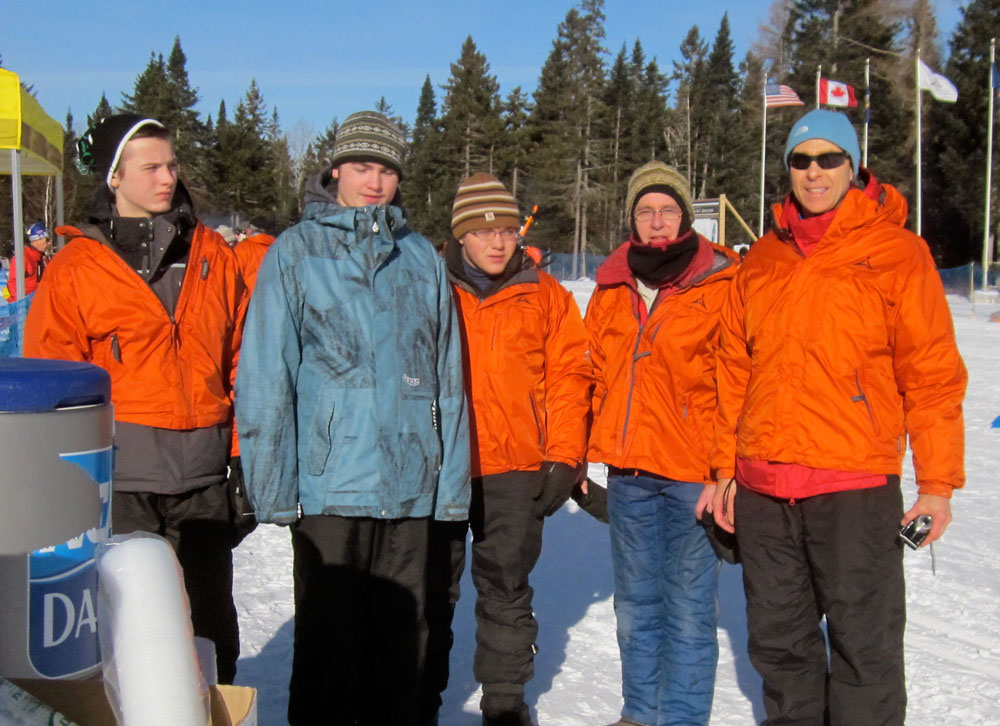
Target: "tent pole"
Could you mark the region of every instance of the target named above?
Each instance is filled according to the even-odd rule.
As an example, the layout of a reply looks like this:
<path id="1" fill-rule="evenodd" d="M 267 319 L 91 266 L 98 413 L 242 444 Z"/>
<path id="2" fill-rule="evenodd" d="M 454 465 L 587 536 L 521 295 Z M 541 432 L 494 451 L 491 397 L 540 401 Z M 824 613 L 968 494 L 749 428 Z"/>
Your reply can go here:
<path id="1" fill-rule="evenodd" d="M 64 182 L 62 173 L 55 175 L 56 195 L 56 202 L 55 219 L 57 228 L 65 225 L 64 198 Z M 60 236 L 56 240 L 56 250 L 61 249 L 65 242 L 64 237 Z"/>
<path id="2" fill-rule="evenodd" d="M 23 207 L 20 151 L 16 149 L 10 149 L 11 169 L 12 203 L 16 265 L 15 271 L 18 299 L 22 299 L 25 295 L 25 269 Z"/>

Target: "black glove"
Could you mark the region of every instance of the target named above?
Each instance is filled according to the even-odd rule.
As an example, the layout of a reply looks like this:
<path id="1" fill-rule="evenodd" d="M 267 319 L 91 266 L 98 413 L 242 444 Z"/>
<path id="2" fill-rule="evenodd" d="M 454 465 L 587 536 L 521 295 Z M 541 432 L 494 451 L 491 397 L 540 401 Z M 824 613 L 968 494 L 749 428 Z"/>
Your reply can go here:
<path id="1" fill-rule="evenodd" d="M 582 481 L 575 484 L 571 496 L 580 507 L 589 514 L 605 524 L 609 523 L 607 500 L 607 489 L 588 478 L 587 480 L 588 490 L 585 495 L 582 490 Z"/>
<path id="2" fill-rule="evenodd" d="M 536 501 L 536 513 L 540 516 L 551 516 L 568 500 L 578 477 L 576 468 L 562 462 L 543 462 L 532 493 L 532 499 Z"/>
<path id="3" fill-rule="evenodd" d="M 245 488 L 241 461 L 240 457 L 233 457 L 229 463 L 229 475 L 227 483 L 230 507 L 230 519 L 233 530 L 233 547 L 237 546 L 240 542 L 256 528 L 257 522 L 254 512 Z"/>

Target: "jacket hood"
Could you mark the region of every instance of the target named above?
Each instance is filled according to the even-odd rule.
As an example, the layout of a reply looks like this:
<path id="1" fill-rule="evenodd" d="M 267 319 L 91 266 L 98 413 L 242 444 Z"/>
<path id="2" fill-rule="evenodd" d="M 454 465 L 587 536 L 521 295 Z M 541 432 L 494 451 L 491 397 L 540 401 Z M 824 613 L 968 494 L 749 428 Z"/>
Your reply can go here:
<path id="1" fill-rule="evenodd" d="M 859 173 L 859 179 L 864 183 L 864 188 L 853 187 L 848 192 L 839 206 L 827 230 L 819 244 L 824 245 L 831 241 L 842 239 L 862 228 L 880 224 L 887 224 L 901 228 L 905 227 L 908 213 L 908 203 L 899 191 L 891 185 L 879 183 L 870 171 L 862 167 Z M 782 239 L 789 239 L 789 216 L 792 208 L 787 197 L 782 203 L 774 205 L 773 212 L 776 226 L 775 233 Z"/>
<path id="2" fill-rule="evenodd" d="M 516 248 L 504 271 L 498 276 L 491 285 L 482 290 L 471 284 L 466 275 L 464 260 L 461 253 L 461 245 L 455 241 L 451 241 L 446 244 L 442 253 L 445 261 L 449 280 L 478 297 L 482 300 L 511 285 L 529 282 L 538 282 L 537 266 L 533 259 L 525 252 L 525 248 L 520 246 Z"/>

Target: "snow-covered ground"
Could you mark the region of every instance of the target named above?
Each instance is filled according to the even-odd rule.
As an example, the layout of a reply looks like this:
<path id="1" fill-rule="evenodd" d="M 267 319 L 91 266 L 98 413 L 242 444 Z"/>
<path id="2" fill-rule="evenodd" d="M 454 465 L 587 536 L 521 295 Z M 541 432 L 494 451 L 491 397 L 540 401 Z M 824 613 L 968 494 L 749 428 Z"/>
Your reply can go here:
<path id="1" fill-rule="evenodd" d="M 1000 306 L 973 306 L 966 300 L 952 295 L 949 299 L 962 355 L 971 374 L 965 409 L 968 484 L 953 500 L 954 521 L 935 550 L 937 575 L 932 574 L 928 550 L 905 553 L 908 599 L 908 619 L 905 654 L 909 696 L 908 723 L 941 726 L 1000 725 L 1000 579 L 998 527 L 1000 496 L 996 481 L 1000 465 L 1000 430 L 990 426 L 1000 414 L 1000 381 L 996 361 L 1000 352 L 1000 324 L 988 320 Z M 620 673 L 612 602 L 613 586 L 607 528 L 570 503 L 546 522 L 544 551 L 532 577 L 535 613 L 540 625 L 535 679 L 528 685 L 527 698 L 541 726 L 601 726 L 616 720 L 621 708 Z M 260 726 L 284 725 L 292 649 L 292 558 L 287 530 L 268 525 L 259 527 L 236 551 L 235 589 L 242 633 L 242 652 L 237 683 L 258 688 Z M 719 597 L 720 662 L 711 724 L 718 726 L 742 726 L 763 720 L 759 680 L 746 655 L 746 627 L 740 567 L 723 565 Z M 479 726 L 478 687 L 472 676 L 474 590 L 466 570 L 456 616 L 451 680 L 440 719 L 442 726 Z M 594 283 L 583 280 L 566 284 L 584 311 Z M 916 498 L 912 470 L 903 472 L 907 503 Z M 604 482 L 603 467 L 592 465 L 591 477 Z"/>

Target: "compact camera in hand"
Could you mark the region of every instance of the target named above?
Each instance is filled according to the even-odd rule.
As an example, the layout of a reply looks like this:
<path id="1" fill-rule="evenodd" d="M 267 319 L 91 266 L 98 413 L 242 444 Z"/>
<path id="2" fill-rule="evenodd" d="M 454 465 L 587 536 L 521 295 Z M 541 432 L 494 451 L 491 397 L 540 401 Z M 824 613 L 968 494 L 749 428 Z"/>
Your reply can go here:
<path id="1" fill-rule="evenodd" d="M 906 545 L 915 550 L 919 548 L 931 531 L 932 523 L 932 517 L 929 515 L 920 515 L 909 522 L 900 530 L 899 537 Z"/>

